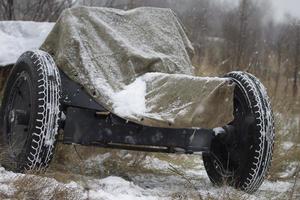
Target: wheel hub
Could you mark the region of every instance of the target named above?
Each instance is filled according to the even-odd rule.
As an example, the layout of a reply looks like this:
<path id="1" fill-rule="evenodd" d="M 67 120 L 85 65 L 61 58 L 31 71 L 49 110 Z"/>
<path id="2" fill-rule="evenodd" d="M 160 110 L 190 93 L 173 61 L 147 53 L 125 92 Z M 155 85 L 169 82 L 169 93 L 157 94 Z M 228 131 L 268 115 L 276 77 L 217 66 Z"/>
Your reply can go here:
<path id="1" fill-rule="evenodd" d="M 9 119 L 10 123 L 20 125 L 28 125 L 29 123 L 30 115 L 29 117 L 29 112 L 25 110 L 18 109 L 14 109 L 10 111 L 9 115 Z"/>
<path id="2" fill-rule="evenodd" d="M 21 154 L 24 146 L 26 143 L 26 138 L 28 137 L 28 133 L 30 121 L 30 116 L 31 94 L 31 84 L 28 78 L 29 74 L 23 72 L 19 74 L 19 76 L 13 84 L 9 97 L 8 104 L 6 111 L 6 123 L 5 127 L 7 134 L 8 141 L 11 147 L 12 151 L 12 157 L 15 157 Z"/>
<path id="3" fill-rule="evenodd" d="M 233 177 L 237 171 L 241 170 L 243 166 L 241 164 L 245 162 L 245 148 L 247 141 L 247 137 L 249 128 L 254 121 L 253 116 L 248 112 L 247 107 L 243 99 L 238 98 L 235 95 L 234 104 L 234 112 L 235 120 L 226 126 L 213 129 L 216 137 L 214 142 L 214 146 L 210 153 L 213 158 L 213 164 L 216 170 L 220 174 L 224 177 Z"/>

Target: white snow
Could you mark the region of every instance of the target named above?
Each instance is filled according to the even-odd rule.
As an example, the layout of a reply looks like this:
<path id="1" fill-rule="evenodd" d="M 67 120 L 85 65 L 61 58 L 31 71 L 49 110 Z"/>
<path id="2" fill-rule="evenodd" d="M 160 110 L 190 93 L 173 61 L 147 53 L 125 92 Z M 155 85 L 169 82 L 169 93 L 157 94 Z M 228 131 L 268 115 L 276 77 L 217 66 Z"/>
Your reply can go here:
<path id="1" fill-rule="evenodd" d="M 286 167 L 284 171 L 277 174 L 280 178 L 292 178 L 295 173 L 296 173 L 298 166 L 300 166 L 300 163 L 298 162 L 297 162 L 293 161 L 295 162 L 290 162 Z"/>
<path id="2" fill-rule="evenodd" d="M 86 199 L 97 200 L 101 199 L 106 200 L 133 200 L 138 199 L 153 200 L 160 199 L 157 194 L 159 192 L 152 189 L 144 189 L 137 185 L 120 177 L 113 176 L 109 176 L 105 178 L 101 179 L 91 179 L 87 181 L 84 185 L 84 187 L 77 183 L 73 181 L 65 184 L 59 182 L 52 178 L 40 177 L 36 175 L 29 175 L 19 174 L 7 171 L 2 167 L 0 167 L 0 195 L 4 195 L 9 196 L 13 195 L 16 190 L 14 183 L 14 181 L 21 180 L 26 177 L 31 177 L 33 181 L 40 182 L 44 184 L 40 189 L 39 193 L 41 199 L 51 199 L 54 192 L 55 187 L 74 190 L 75 198 L 73 199 Z M 33 191 L 37 188 L 31 188 Z"/>
<path id="3" fill-rule="evenodd" d="M 20 55 L 24 52 L 28 50 L 34 49 L 38 49 L 44 41 L 48 34 L 51 30 L 54 24 L 54 23 L 41 22 L 21 21 L 0 21 L 0 66 L 4 66 L 6 65 L 15 63 Z"/>
<path id="4" fill-rule="evenodd" d="M 101 166 L 105 160 L 109 158 L 111 155 L 111 153 L 107 153 L 103 154 L 100 154 L 94 157 L 92 157 L 86 160 L 85 163 L 88 166 L 95 166 L 96 163 L 98 165 L 98 167 L 102 167 Z"/>
<path id="5" fill-rule="evenodd" d="M 215 136 L 216 136 L 225 132 L 225 130 L 221 127 L 217 127 L 213 129 Z"/>
<path id="6" fill-rule="evenodd" d="M 289 141 L 284 141 L 286 142 L 282 142 L 282 144 L 281 144 L 284 151 L 286 151 L 290 149 L 294 146 L 294 143 Z"/>
<path id="7" fill-rule="evenodd" d="M 161 160 L 157 158 L 149 156 L 146 156 L 145 160 L 143 162 L 145 168 L 150 169 L 154 169 L 158 170 L 167 171 L 170 169 L 170 163 L 166 161 Z M 171 165 L 175 167 L 177 166 Z"/>
<path id="8" fill-rule="evenodd" d="M 90 181 L 89 185 L 90 189 L 88 197 L 91 199 L 120 200 L 120 199 L 125 200 L 130 200 L 141 199 L 150 200 L 158 199 L 158 198 L 154 196 L 146 195 L 146 191 L 149 195 L 152 191 L 155 196 L 155 191 L 149 190 L 151 191 L 147 192 L 147 189 L 144 189 L 138 186 L 131 182 L 127 181 L 122 178 L 114 176 L 111 176 L 106 178 L 97 181 L 97 180 Z"/>
<path id="9" fill-rule="evenodd" d="M 13 194 L 15 190 L 11 183 L 11 181 L 15 179 L 17 176 L 17 174 L 11 172 L 5 171 L 5 169 L 4 168 L 0 166 L 0 194 L 2 193 L 7 195 L 11 195 Z"/>
<path id="10" fill-rule="evenodd" d="M 259 190 L 266 191 L 274 191 L 282 193 L 287 191 L 292 188 L 292 183 L 280 181 L 272 182 L 265 180 L 263 184 L 261 186 Z"/>
<path id="11" fill-rule="evenodd" d="M 96 178 L 99 176 L 85 176 L 77 180 L 71 180 L 66 183 L 59 182 L 53 178 L 49 174 L 44 177 L 36 175 L 27 175 L 10 172 L 0 166 L 0 195 L 4 194 L 8 196 L 13 196 L 14 192 L 18 192 L 14 181 L 20 178 L 29 177 L 33 177 L 32 181 L 44 184 L 38 192 L 40 199 L 50 199 L 55 192 L 54 188 L 59 188 L 63 190 L 68 190 L 72 196 L 71 199 L 112 200 L 153 200 L 164 199 L 172 200 L 176 195 L 183 196 L 193 194 L 195 198 L 188 197 L 182 199 L 196 199 L 201 195 L 203 199 L 223 199 L 229 197 L 233 199 L 236 197 L 244 197 L 241 199 L 251 199 L 255 200 L 262 199 L 284 199 L 286 192 L 289 192 L 293 186 L 293 181 L 279 181 L 273 182 L 266 180 L 256 193 L 251 195 L 238 191 L 231 187 L 221 186 L 223 187 L 214 187 L 209 180 L 207 176 L 200 156 L 192 156 L 172 155 L 169 159 L 181 159 L 183 163 L 188 159 L 197 165 L 186 168 L 180 165 L 172 165 L 176 168 L 185 173 L 185 176 L 190 179 L 190 183 L 185 179 L 179 175 L 165 171 L 170 167 L 169 162 L 160 159 L 153 155 L 147 155 L 143 163 L 145 168 L 153 168 L 164 172 L 164 174 L 160 173 L 143 173 L 135 172 L 128 174 L 129 180 L 116 175 L 112 175 L 102 178 Z M 85 163 L 90 162 L 97 162 L 101 166 L 104 160 L 113 158 L 111 153 L 105 153 L 105 154 L 87 159 Z M 120 156 L 132 157 L 131 153 L 123 151 Z M 66 173 L 73 173 L 71 171 Z"/>
<path id="12" fill-rule="evenodd" d="M 81 187 L 73 182 L 68 183 L 66 184 L 58 182 L 54 178 L 42 177 L 35 175 L 26 175 L 7 171 L 2 167 L 0 165 L 0 198 L 2 194 L 9 197 L 6 199 L 13 199 L 9 196 L 14 196 L 14 193 L 26 193 L 30 190 L 33 194 L 35 191 L 38 199 L 45 200 L 52 199 L 55 191 L 60 190 L 60 191 L 64 190 L 68 190 L 75 189 L 74 194 L 78 199 L 82 199 L 83 195 L 76 191 Z M 71 192 L 69 196 L 74 196 Z M 24 199 L 28 199 L 24 197 L 18 197 Z M 19 181 L 20 186 L 17 185 Z M 31 194 L 26 194 L 29 195 Z"/>
<path id="13" fill-rule="evenodd" d="M 143 115 L 146 111 L 145 97 L 146 93 L 146 83 L 141 79 L 143 78 L 137 78 L 134 82 L 124 87 L 124 89 L 119 92 L 115 93 L 112 97 L 113 104 L 113 108 L 115 113 L 121 116 Z"/>

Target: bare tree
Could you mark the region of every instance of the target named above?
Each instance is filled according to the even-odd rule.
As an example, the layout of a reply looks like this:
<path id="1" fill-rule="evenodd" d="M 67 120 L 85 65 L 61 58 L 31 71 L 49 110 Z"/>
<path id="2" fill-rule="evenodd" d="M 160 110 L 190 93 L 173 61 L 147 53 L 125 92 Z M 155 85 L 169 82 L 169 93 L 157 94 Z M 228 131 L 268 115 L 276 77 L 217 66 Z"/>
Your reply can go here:
<path id="1" fill-rule="evenodd" d="M 249 15 L 250 5 L 248 0 L 241 0 L 240 4 L 239 13 L 239 29 L 237 41 L 236 54 L 236 60 L 235 65 L 238 67 L 240 67 L 242 58 L 244 53 L 245 47 L 245 41 L 247 38 L 248 25 L 248 21 Z"/>
<path id="2" fill-rule="evenodd" d="M 0 3 L 0 10 L 2 13 L 2 18 L 5 20 L 13 20 L 14 18 L 14 0 L 1 0 Z"/>
<path id="3" fill-rule="evenodd" d="M 269 68 L 263 68 L 262 65 L 267 65 L 269 57 L 272 51 L 269 45 L 272 43 L 272 31 L 269 36 L 264 37 L 264 32 L 272 27 L 271 23 L 264 22 L 268 16 L 270 7 L 268 1 L 260 2 L 252 0 L 240 0 L 240 3 L 238 7 L 230 9 L 229 11 L 225 12 L 222 21 L 222 36 L 225 41 L 224 49 L 222 50 L 223 60 L 226 60 L 228 70 L 246 70 L 254 73 L 265 72 L 266 75 Z"/>
<path id="4" fill-rule="evenodd" d="M 285 26 L 283 26 L 280 31 L 280 32 L 276 41 L 276 43 L 274 47 L 276 53 L 275 54 L 277 57 L 277 72 L 275 80 L 274 96 L 276 97 L 276 95 L 278 88 L 280 75 L 282 63 L 284 47 L 286 41 L 285 32 Z"/>
<path id="5" fill-rule="evenodd" d="M 52 1 L 46 0 L 0 0 L 0 12 L 3 14 L 0 16 L 0 20 L 22 20 L 43 21 L 55 21 L 63 10 L 72 6 L 76 3 L 76 0 L 50 0 Z"/>
<path id="6" fill-rule="evenodd" d="M 295 38 L 295 42 L 294 59 L 294 72 L 293 89 L 293 96 L 295 97 L 297 95 L 298 87 L 298 75 L 299 71 L 300 57 L 299 59 L 300 53 L 300 21 L 298 20 L 296 20 L 294 24 Z"/>

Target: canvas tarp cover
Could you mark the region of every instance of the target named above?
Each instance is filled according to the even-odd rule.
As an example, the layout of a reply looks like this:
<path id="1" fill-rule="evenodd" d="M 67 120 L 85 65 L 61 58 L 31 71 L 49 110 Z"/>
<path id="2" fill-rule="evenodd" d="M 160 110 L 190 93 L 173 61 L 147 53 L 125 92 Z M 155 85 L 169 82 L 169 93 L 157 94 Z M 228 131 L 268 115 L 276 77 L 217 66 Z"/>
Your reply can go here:
<path id="1" fill-rule="evenodd" d="M 78 7 L 65 10 L 60 17 L 41 48 L 52 55 L 58 67 L 62 69 L 71 79 L 79 83 L 102 105 L 111 112 L 127 120 L 150 126 L 163 127 L 196 127 L 211 128 L 228 124 L 233 118 L 233 86 L 227 78 L 207 78 L 194 76 L 194 70 L 190 58 L 193 54 L 193 48 L 182 27 L 172 10 L 157 8 L 139 8 L 127 11 L 108 8 L 98 8 Z"/>

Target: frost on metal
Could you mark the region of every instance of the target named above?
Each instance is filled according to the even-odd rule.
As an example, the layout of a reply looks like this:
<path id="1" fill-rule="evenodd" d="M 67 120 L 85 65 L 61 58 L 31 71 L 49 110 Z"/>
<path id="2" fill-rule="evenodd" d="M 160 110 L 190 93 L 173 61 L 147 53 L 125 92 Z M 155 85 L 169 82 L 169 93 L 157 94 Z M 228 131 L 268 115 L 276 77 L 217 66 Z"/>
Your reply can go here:
<path id="1" fill-rule="evenodd" d="M 225 132 L 224 128 L 220 127 L 217 127 L 213 129 L 215 137 L 216 136 L 217 136 L 224 133 Z"/>
<path id="2" fill-rule="evenodd" d="M 233 94 L 233 87 L 226 78 L 205 78 L 195 77 L 194 70 L 190 58 L 193 54 L 193 48 L 182 27 L 172 10 L 159 8 L 139 8 L 127 11 L 108 8 L 98 8 L 79 7 L 65 10 L 55 25 L 41 48 L 52 55 L 56 63 L 70 78 L 84 86 L 87 91 L 94 96 L 96 100 L 110 111 L 128 120 L 151 126 L 168 127 L 197 127 L 210 128 L 224 125 L 233 120 L 233 106 L 232 102 Z"/>

